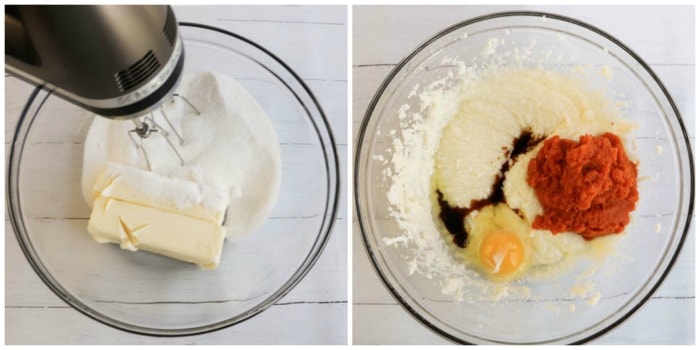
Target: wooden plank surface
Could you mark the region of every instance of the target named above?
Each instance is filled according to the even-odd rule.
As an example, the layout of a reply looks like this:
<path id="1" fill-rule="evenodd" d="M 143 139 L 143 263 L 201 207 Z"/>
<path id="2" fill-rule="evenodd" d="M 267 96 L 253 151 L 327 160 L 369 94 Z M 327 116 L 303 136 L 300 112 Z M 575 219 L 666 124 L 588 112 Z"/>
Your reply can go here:
<path id="1" fill-rule="evenodd" d="M 695 97 L 694 83 L 695 63 L 693 34 L 694 30 L 694 11 L 693 7 L 541 6 L 425 6 L 399 7 L 353 6 L 353 83 L 352 92 L 353 140 L 356 140 L 359 126 L 368 104 L 379 86 L 396 63 L 429 37 L 452 24 L 484 14 L 512 10 L 537 10 L 570 16 L 597 26 L 624 42 L 650 64 L 669 90 L 681 113 L 693 145 L 695 141 Z M 695 320 L 694 316 L 695 294 L 695 242 L 693 225 L 675 267 L 652 299 L 623 324 L 593 342 L 597 344 L 695 344 Z M 369 260 L 361 239 L 355 213 L 353 219 L 353 344 L 448 344 L 449 342 L 430 331 L 399 306 L 378 278 Z"/>
<path id="2" fill-rule="evenodd" d="M 114 329 L 92 320 L 74 310 L 51 292 L 40 280 L 28 264 L 17 243 L 8 220 L 5 220 L 5 315 L 5 338 L 7 344 L 347 344 L 347 267 L 348 259 L 345 185 L 347 141 L 347 12 L 346 6 L 176 6 L 174 10 L 179 21 L 187 21 L 207 24 L 237 33 L 255 41 L 277 55 L 297 72 L 315 94 L 327 115 L 335 136 L 341 163 L 341 205 L 330 240 L 319 260 L 302 282 L 271 308 L 241 324 L 208 334 L 193 337 L 159 338 L 135 335 Z M 10 77 L 6 77 L 5 132 L 6 155 L 19 114 L 32 87 Z M 82 147 L 80 138 L 73 140 L 75 133 L 63 132 L 63 128 L 72 129 L 75 125 L 62 125 L 57 122 L 56 130 L 42 136 L 55 153 L 72 152 L 74 147 Z M 56 208 L 52 213 L 59 219 L 66 213 L 89 215 L 86 211 L 70 207 Z M 303 208 L 284 206 L 290 210 L 279 215 L 298 215 Z M 51 186 L 44 186 L 46 191 L 51 191 Z"/>

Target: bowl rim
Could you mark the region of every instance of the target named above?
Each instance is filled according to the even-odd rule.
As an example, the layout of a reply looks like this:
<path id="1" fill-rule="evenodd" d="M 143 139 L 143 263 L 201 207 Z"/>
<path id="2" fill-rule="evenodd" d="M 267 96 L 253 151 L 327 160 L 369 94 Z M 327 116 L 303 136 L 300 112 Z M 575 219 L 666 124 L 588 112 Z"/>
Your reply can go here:
<path id="1" fill-rule="evenodd" d="M 18 171 L 25 140 L 38 112 L 46 101 L 52 94 L 52 90 L 45 85 L 36 86 L 31 92 L 18 120 L 12 140 L 8 162 L 6 186 L 6 201 L 10 221 L 18 243 L 25 257 L 37 275 L 48 288 L 63 301 L 84 315 L 107 326 L 133 334 L 157 337 L 175 337 L 199 335 L 217 331 L 246 321 L 272 306 L 291 291 L 307 274 L 315 264 L 324 250 L 334 228 L 340 201 L 340 183 L 341 178 L 337 148 L 331 127 L 325 112 L 312 91 L 298 74 L 280 58 L 264 47 L 247 37 L 216 27 L 204 24 L 180 21 L 178 26 L 211 31 L 232 37 L 252 47 L 270 58 L 291 76 L 302 88 L 299 92 L 307 94 L 312 103 L 307 106 L 287 82 L 266 66 L 261 66 L 279 80 L 302 106 L 308 115 L 313 115 L 309 110 L 314 109 L 318 112 L 319 120 L 309 119 L 318 136 L 320 146 L 323 152 L 325 169 L 329 175 L 326 180 L 327 197 L 325 201 L 323 218 L 319 226 L 318 235 L 307 255 L 298 268 L 280 288 L 258 304 L 239 315 L 206 325 L 186 328 L 154 328 L 139 326 L 114 319 L 97 312 L 63 289 L 43 267 L 43 263 L 37 262 L 34 258 L 34 250 L 30 241 L 24 241 L 25 232 L 24 223 L 22 217 L 18 189 L 13 190 L 14 173 Z M 36 99 L 40 99 L 36 108 L 32 111 Z M 38 94 L 43 90 L 47 94 L 42 97 Z M 247 58 L 259 63 L 247 55 Z"/>
<path id="2" fill-rule="evenodd" d="M 540 17 L 562 21 L 581 27 L 601 36 L 616 45 L 631 57 L 650 76 L 660 89 L 673 110 L 683 137 L 688 157 L 688 162 L 690 177 L 688 211 L 678 245 L 664 271 L 660 274 L 657 282 L 652 286 L 647 294 L 640 299 L 638 303 L 611 324 L 590 335 L 572 342 L 569 344 L 583 344 L 595 339 L 617 327 L 625 321 L 648 301 L 663 282 L 674 265 L 685 242 L 691 221 L 694 205 L 695 184 L 693 156 L 687 132 L 679 112 L 675 103 L 664 85 L 651 68 L 643 59 L 619 40 L 610 34 L 588 23 L 570 17 L 547 12 L 535 11 L 503 11 L 484 15 L 458 22 L 438 32 L 414 49 L 396 65 L 382 82 L 368 105 L 358 131 L 354 161 L 353 185 L 355 208 L 365 251 L 377 275 L 395 300 L 414 318 L 434 333 L 450 341 L 460 344 L 473 344 L 443 330 L 426 319 L 405 300 L 390 283 L 385 273 L 379 267 L 376 255 L 369 240 L 369 229 L 362 216 L 361 201 L 365 196 L 359 191 L 360 185 L 360 160 L 364 147 L 364 139 L 370 120 L 379 100 L 386 90 L 388 86 L 399 73 L 417 54 L 434 42 L 451 32 L 476 23 L 494 19 L 509 17 Z"/>

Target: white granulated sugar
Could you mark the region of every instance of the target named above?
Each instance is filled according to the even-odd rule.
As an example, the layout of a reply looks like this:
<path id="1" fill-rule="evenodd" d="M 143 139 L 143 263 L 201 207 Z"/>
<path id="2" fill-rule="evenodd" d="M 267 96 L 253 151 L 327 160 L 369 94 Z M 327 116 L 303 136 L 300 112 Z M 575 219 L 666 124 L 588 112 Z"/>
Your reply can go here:
<path id="1" fill-rule="evenodd" d="M 185 97 L 200 111 L 199 115 L 180 98 L 164 103 L 163 110 L 183 138 L 181 145 L 159 111 L 153 113 L 156 122 L 170 132 L 170 137 L 185 161 L 184 167 L 166 142 L 162 135 L 155 133 L 143 141 L 154 173 L 167 177 L 183 179 L 222 190 L 230 196 L 224 227 L 228 237 L 235 240 L 243 237 L 260 226 L 268 215 L 277 198 L 281 176 L 280 149 L 275 130 L 265 111 L 243 86 L 226 75 L 210 72 L 184 74 L 176 92 Z M 85 141 L 82 183 L 83 194 L 88 205 L 92 206 L 95 197 L 94 188 L 97 177 L 107 163 L 113 162 L 148 170 L 145 159 L 129 138 L 128 131 L 134 128 L 132 121 L 114 121 L 95 116 Z M 172 193 L 168 197 L 176 201 L 211 201 L 215 199 L 178 197 Z M 132 188 L 156 192 L 165 190 L 142 184 L 130 184 Z"/>

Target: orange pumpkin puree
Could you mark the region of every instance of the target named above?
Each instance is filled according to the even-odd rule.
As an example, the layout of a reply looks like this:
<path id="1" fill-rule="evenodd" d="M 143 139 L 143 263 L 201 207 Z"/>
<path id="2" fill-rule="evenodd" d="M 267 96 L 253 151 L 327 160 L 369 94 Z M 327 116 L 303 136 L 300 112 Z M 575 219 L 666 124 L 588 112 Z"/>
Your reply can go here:
<path id="1" fill-rule="evenodd" d="M 536 217 L 532 227 L 538 229 L 548 229 L 554 234 L 562 232 L 576 232 L 588 240 L 604 235 L 622 232 L 630 220 L 629 213 L 634 210 L 638 199 L 637 182 L 637 165 L 628 159 L 619 137 L 611 133 L 606 133 L 600 136 L 582 135 L 578 141 L 561 139 L 557 135 L 547 139 L 535 158 L 529 162 L 527 172 L 527 182 L 533 188 L 544 210 L 543 214 Z"/>

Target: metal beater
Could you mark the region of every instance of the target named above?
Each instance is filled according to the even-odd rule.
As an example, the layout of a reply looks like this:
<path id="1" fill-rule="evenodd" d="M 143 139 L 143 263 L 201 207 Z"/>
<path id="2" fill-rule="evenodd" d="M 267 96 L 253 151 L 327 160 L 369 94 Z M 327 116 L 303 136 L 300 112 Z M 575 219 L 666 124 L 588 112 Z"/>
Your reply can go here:
<path id="1" fill-rule="evenodd" d="M 184 139 L 174 126 L 161 106 L 159 111 L 171 131 L 168 131 L 159 123 L 155 119 L 154 113 L 152 112 L 145 116 L 131 120 L 135 124 L 135 128 L 129 131 L 129 136 L 134 145 L 142 154 L 145 160 L 149 170 L 153 170 L 147 152 L 144 147 L 143 142 L 153 133 L 158 133 L 162 135 L 171 149 L 180 161 L 180 165 L 184 165 L 185 161 L 170 138 L 170 133 L 174 134 L 178 139 L 180 146 L 184 146 Z M 195 111 L 198 116 L 201 112 L 186 98 L 179 94 L 173 94 L 172 99 L 176 97 L 182 98 L 188 106 Z"/>

